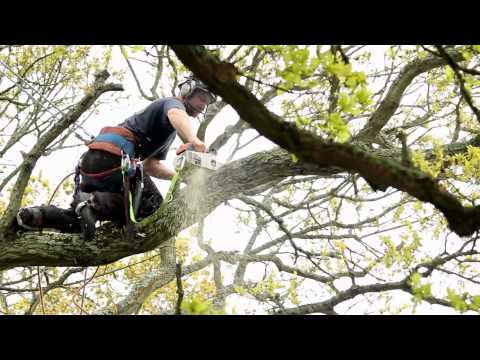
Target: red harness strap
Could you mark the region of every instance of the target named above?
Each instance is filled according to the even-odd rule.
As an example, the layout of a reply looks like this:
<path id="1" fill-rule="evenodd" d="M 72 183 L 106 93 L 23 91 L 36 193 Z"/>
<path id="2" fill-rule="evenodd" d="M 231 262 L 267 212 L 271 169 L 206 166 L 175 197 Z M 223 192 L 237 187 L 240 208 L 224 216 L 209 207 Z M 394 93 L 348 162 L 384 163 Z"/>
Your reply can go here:
<path id="1" fill-rule="evenodd" d="M 138 140 L 136 136 L 133 132 L 126 128 L 119 126 L 112 127 L 103 127 L 101 130 L 99 135 L 92 142 L 87 145 L 90 149 L 102 150 L 111 153 L 115 155 L 121 156 L 122 150 L 127 152 L 131 156 L 133 156 L 134 146 L 138 144 Z"/>
<path id="2" fill-rule="evenodd" d="M 80 168 L 80 172 L 82 175 L 94 178 L 102 178 L 107 176 L 121 169 L 121 167 L 120 166 L 98 173 L 88 173 L 84 171 Z"/>

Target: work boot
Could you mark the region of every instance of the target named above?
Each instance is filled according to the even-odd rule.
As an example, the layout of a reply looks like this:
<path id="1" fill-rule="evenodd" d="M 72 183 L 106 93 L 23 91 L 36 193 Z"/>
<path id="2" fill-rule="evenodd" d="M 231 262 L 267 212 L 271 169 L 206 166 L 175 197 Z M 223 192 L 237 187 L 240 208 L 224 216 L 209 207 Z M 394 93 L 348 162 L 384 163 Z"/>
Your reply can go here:
<path id="1" fill-rule="evenodd" d="M 22 208 L 17 212 L 16 221 L 20 228 L 36 231 L 43 229 L 54 229 L 66 233 L 76 233 L 80 232 L 80 223 L 77 214 L 71 209 L 62 209 L 52 205 L 47 206 L 38 206 L 26 208 Z"/>
<path id="2" fill-rule="evenodd" d="M 42 226 L 43 218 L 43 214 L 39 207 L 31 207 L 29 208 L 22 208 L 18 211 L 16 216 L 17 222 L 19 226 L 25 229 L 32 230 L 39 230 Z"/>
<path id="3" fill-rule="evenodd" d="M 83 236 L 86 241 L 93 239 L 95 235 L 95 229 L 96 231 L 95 225 L 98 218 L 95 210 L 87 203 L 82 203 L 77 207 L 76 211 L 79 216 L 80 220 L 80 225 Z"/>

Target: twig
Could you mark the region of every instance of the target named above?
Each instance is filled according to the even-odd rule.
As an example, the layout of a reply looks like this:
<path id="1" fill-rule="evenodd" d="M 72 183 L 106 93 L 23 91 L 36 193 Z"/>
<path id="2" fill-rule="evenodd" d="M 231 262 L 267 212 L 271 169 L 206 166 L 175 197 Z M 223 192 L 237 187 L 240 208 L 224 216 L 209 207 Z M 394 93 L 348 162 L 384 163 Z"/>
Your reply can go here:
<path id="1" fill-rule="evenodd" d="M 45 311 L 43 295 L 43 291 L 41 283 L 40 268 L 41 267 L 37 266 L 38 285 L 39 286 L 40 298 L 41 306 L 43 315 L 45 315 Z"/>
<path id="2" fill-rule="evenodd" d="M 126 52 L 125 48 L 121 45 L 120 46 L 120 50 L 122 55 L 126 61 L 128 66 L 135 81 L 138 89 L 141 95 L 146 99 L 150 101 L 152 101 L 156 99 L 152 96 L 147 95 L 142 88 L 140 83 Z"/>
<path id="3" fill-rule="evenodd" d="M 180 315 L 182 314 L 181 309 L 181 305 L 183 300 L 184 294 L 182 280 L 181 281 L 182 269 L 181 262 L 176 263 L 176 271 L 175 271 L 177 287 L 177 294 L 178 296 L 176 306 L 175 315 Z"/>
<path id="4" fill-rule="evenodd" d="M 80 315 L 84 314 L 83 313 L 83 308 L 85 295 L 85 291 L 87 282 L 87 275 L 88 267 L 85 268 L 84 277 L 84 285 L 82 287 L 82 294 L 80 308 Z"/>
<path id="5" fill-rule="evenodd" d="M 252 199 L 242 195 L 237 198 L 247 204 L 248 204 L 259 208 L 264 211 L 277 223 L 280 228 L 286 235 L 295 252 L 295 259 L 294 263 L 296 263 L 298 259 L 299 255 L 298 256 L 299 249 L 295 242 L 294 243 L 293 237 L 290 231 L 286 227 L 283 220 L 274 215 L 272 211 L 266 206 Z"/>

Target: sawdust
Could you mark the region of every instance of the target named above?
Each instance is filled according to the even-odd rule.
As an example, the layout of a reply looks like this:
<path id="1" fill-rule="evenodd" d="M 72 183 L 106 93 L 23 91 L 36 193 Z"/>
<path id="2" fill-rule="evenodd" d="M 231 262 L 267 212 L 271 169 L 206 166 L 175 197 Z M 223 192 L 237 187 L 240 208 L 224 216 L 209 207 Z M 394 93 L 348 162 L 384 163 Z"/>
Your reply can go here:
<path id="1" fill-rule="evenodd" d="M 194 166 L 187 178 L 188 182 L 184 189 L 180 189 L 180 180 L 173 194 L 173 199 L 168 208 L 168 214 L 163 218 L 164 222 L 164 225 L 172 235 L 176 234 L 182 228 L 197 221 L 201 215 L 208 199 L 206 189 L 207 185 L 208 171 Z"/>

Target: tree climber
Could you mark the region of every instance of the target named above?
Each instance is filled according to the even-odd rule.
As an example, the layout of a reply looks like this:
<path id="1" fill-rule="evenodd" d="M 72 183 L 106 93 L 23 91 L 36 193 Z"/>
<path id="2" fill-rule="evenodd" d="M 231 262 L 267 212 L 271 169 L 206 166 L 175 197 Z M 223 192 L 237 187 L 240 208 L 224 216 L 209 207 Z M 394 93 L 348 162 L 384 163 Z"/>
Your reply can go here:
<path id="1" fill-rule="evenodd" d="M 94 238 L 96 221 L 111 220 L 119 225 L 131 225 L 129 218 L 129 211 L 132 205 L 132 200 L 129 191 L 138 195 L 137 208 L 138 212 L 135 216 L 140 219 L 150 216 L 160 205 L 164 199 L 149 176 L 161 179 L 172 179 L 174 172 L 159 161 L 165 160 L 169 149 L 177 133 L 183 142 L 198 152 L 206 152 L 206 146 L 195 134 L 189 117 L 196 117 L 205 111 L 207 106 L 215 101 L 215 95 L 202 83 L 191 75 L 179 87 L 179 96 L 155 100 L 143 110 L 131 116 L 117 126 L 103 128 L 95 139 L 87 145 L 89 149 L 82 155 L 76 169 L 74 199 L 69 209 L 63 209 L 53 206 L 38 206 L 20 209 L 16 218 L 18 226 L 31 230 L 40 230 L 44 228 L 53 228 L 65 232 L 82 232 L 85 240 Z M 176 152 L 186 149 L 186 145 L 182 145 Z"/>

